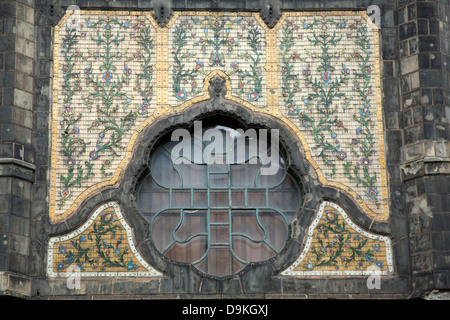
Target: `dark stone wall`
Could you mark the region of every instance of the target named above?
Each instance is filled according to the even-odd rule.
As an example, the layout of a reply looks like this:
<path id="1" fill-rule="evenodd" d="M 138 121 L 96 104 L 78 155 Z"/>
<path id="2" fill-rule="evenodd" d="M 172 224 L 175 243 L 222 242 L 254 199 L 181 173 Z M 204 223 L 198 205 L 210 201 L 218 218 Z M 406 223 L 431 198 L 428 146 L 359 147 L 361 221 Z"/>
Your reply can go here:
<path id="1" fill-rule="evenodd" d="M 0 270 L 0 293 L 31 296 L 35 298 L 71 295 L 63 280 L 50 282 L 45 278 L 46 244 L 49 235 L 72 230 L 86 218 L 95 203 L 113 198 L 129 201 L 129 197 L 111 190 L 99 194 L 89 201 L 76 220 L 68 220 L 66 224 L 51 225 L 48 220 L 48 181 L 51 144 L 49 140 L 52 96 L 53 30 L 69 5 L 77 5 L 82 9 L 152 10 L 161 6 L 169 10 L 244 10 L 259 11 L 269 4 L 277 10 L 364 10 L 370 5 L 379 5 L 381 12 L 381 29 L 380 40 L 381 54 L 382 100 L 385 122 L 386 164 L 389 182 L 391 219 L 387 225 L 375 227 L 384 230 L 392 239 L 395 276 L 382 282 L 382 291 L 372 295 L 365 285 L 365 279 L 276 279 L 256 286 L 258 275 L 270 273 L 276 265 L 261 265 L 253 271 L 225 281 L 203 278 L 191 270 L 179 270 L 181 276 L 159 281 L 118 280 L 84 281 L 86 295 L 146 296 L 156 295 L 194 297 L 198 294 L 219 297 L 255 296 L 260 297 L 347 297 L 360 293 L 368 297 L 396 297 L 403 298 L 421 296 L 433 289 L 450 290 L 450 214 L 449 210 L 450 176 L 450 127 L 450 44 L 449 37 L 450 1 L 386 0 L 288 0 L 282 1 L 260 0 L 38 0 L 0 0 Z M 144 244 L 139 250 L 152 254 Z M 321 190 L 319 194 L 325 195 L 331 191 Z M 298 250 L 299 243 L 295 243 L 292 250 Z M 269 23 L 276 15 L 264 19 Z M 164 24 L 164 13 L 159 21 Z M 134 227 L 139 229 L 138 218 Z M 366 222 L 357 220 L 363 227 Z"/>
<path id="2" fill-rule="evenodd" d="M 449 78 L 449 29 L 450 9 L 448 1 L 404 1 L 398 1 L 398 13 L 401 107 L 403 115 L 403 132 L 404 144 L 402 148 L 402 173 L 405 190 L 405 213 L 408 220 L 411 261 L 412 289 L 415 293 L 419 294 L 432 289 L 448 289 L 449 285 L 449 217 L 449 183 L 450 179 L 449 146 L 450 134 L 449 127 L 450 103 Z"/>
<path id="3" fill-rule="evenodd" d="M 31 207 L 33 198 L 32 192 L 35 175 L 35 154 L 33 145 L 34 125 L 34 88 L 36 41 L 34 30 L 35 26 L 35 15 L 34 1 L 21 0 L 23 1 L 0 1 L 0 8 L 0 277 L 1 281 L 0 291 L 8 290 L 29 295 L 30 289 L 30 280 L 25 276 L 29 274 L 30 256 Z"/>

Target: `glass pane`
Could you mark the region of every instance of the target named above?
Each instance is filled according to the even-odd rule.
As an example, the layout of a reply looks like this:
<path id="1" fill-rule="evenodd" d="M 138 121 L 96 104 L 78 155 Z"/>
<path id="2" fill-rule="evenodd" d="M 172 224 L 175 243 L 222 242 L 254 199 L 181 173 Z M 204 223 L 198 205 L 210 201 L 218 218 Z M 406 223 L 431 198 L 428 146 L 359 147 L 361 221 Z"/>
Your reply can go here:
<path id="1" fill-rule="evenodd" d="M 201 259 L 207 250 L 207 236 L 198 236 L 200 237 L 193 238 L 190 242 L 186 243 L 175 243 L 163 254 L 168 258 L 176 261 L 183 262 L 192 262 Z"/>
<path id="2" fill-rule="evenodd" d="M 260 165 L 256 164 L 236 164 L 231 166 L 231 187 L 256 187 L 255 180 L 261 167 Z"/>
<path id="3" fill-rule="evenodd" d="M 191 192 L 188 188 L 188 190 L 182 189 L 173 189 L 172 192 L 172 207 L 177 208 L 187 208 L 191 207 Z"/>
<path id="4" fill-rule="evenodd" d="M 263 242 L 259 243 L 255 243 L 244 237 L 240 236 L 233 236 L 233 251 L 236 256 L 240 259 L 244 261 L 251 262 L 255 262 L 262 261 L 272 258 L 276 253 L 272 250 Z"/>
<path id="5" fill-rule="evenodd" d="M 263 165 L 258 152 L 257 135 L 251 135 L 241 142 L 231 140 L 230 137 L 238 137 L 241 133 L 231 128 L 217 126 L 228 140 L 222 140 L 222 149 L 215 152 L 234 152 L 220 156 L 220 163 L 207 163 L 203 157 L 203 152 L 208 144 L 194 138 L 182 152 L 184 163 L 172 164 L 171 152 L 178 142 L 173 140 L 156 149 L 151 158 L 151 173 L 141 181 L 138 198 L 140 211 L 151 224 L 151 237 L 157 249 L 168 258 L 176 261 L 194 263 L 196 267 L 206 273 L 218 276 L 229 275 L 240 270 L 250 262 L 263 261 L 272 257 L 283 248 L 288 235 L 288 226 L 299 210 L 301 199 L 300 191 L 294 180 L 287 174 L 284 160 L 279 154 L 275 154 L 277 161 L 266 163 L 265 167 L 278 166 L 273 174 L 266 175 L 262 174 Z M 269 151 L 267 159 L 273 160 Z"/>
<path id="6" fill-rule="evenodd" d="M 193 192 L 193 204 L 194 208 L 204 208 L 208 207 L 208 192 L 207 190 L 199 189 L 194 189 Z"/>
<path id="7" fill-rule="evenodd" d="M 183 210 L 183 212 L 181 224 L 175 233 L 176 240 L 181 242 L 188 241 L 191 237 L 196 236 L 202 234 L 207 234 L 207 213 L 203 211 L 197 210 Z"/>
<path id="8" fill-rule="evenodd" d="M 180 164 L 175 166 L 179 171 L 181 175 L 183 183 L 183 187 L 189 188 L 194 187 L 207 187 L 207 166 L 199 164 Z"/>
<path id="9" fill-rule="evenodd" d="M 210 215 L 210 222 L 213 223 L 228 223 L 229 221 L 229 212 L 224 210 L 211 210 Z"/>
<path id="10" fill-rule="evenodd" d="M 151 173 L 153 178 L 156 182 L 164 187 L 181 187 L 181 178 L 179 174 L 172 165 L 172 161 L 170 155 L 164 148 L 161 147 L 156 150 L 152 156 L 151 167 Z"/>
<path id="11" fill-rule="evenodd" d="M 220 208 L 229 207 L 229 197 L 228 190 L 224 189 L 226 190 L 210 190 L 210 207 L 213 208 Z"/>
<path id="12" fill-rule="evenodd" d="M 264 189 L 261 189 L 257 190 L 249 190 L 247 191 L 247 195 L 248 207 L 262 208 L 267 206 L 266 199 L 266 190 Z"/>
<path id="13" fill-rule="evenodd" d="M 153 222 L 150 226 L 151 230 L 151 236 L 154 243 L 157 248 L 160 252 L 163 252 L 174 242 L 173 233 L 177 226 L 180 222 L 180 213 L 175 211 L 169 211 L 169 210 L 159 214 L 154 218 Z"/>
<path id="14" fill-rule="evenodd" d="M 213 188 L 228 188 L 229 184 L 229 177 L 228 173 L 224 174 L 219 174 L 215 173 L 217 174 L 210 174 L 210 187 Z"/>
<path id="15" fill-rule="evenodd" d="M 269 190 L 269 206 L 282 212 L 298 212 L 300 205 L 300 192 L 297 186 L 290 177 L 291 176 L 286 176 L 286 179 L 278 187 Z"/>
<path id="16" fill-rule="evenodd" d="M 145 215 L 151 213 L 155 213 L 161 210 L 164 210 L 170 206 L 170 196 L 168 190 L 160 187 L 153 180 L 151 176 L 147 176 L 143 181 L 141 186 L 139 195 L 138 200 L 140 212 Z"/>
<path id="17" fill-rule="evenodd" d="M 228 244 L 229 242 L 229 226 L 227 225 L 212 225 L 210 228 L 211 233 L 210 237 L 211 245 L 220 244 Z"/>
<path id="18" fill-rule="evenodd" d="M 245 207 L 245 190 L 243 189 L 239 189 L 237 190 L 231 190 L 231 206 L 234 207 Z"/>

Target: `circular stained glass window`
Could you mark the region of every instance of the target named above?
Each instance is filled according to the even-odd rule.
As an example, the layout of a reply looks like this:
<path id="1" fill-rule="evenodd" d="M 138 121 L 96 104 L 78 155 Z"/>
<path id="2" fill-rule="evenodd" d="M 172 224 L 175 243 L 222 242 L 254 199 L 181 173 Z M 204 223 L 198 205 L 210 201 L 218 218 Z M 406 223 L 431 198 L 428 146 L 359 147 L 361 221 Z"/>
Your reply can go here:
<path id="1" fill-rule="evenodd" d="M 167 258 L 177 262 L 190 263 L 204 273 L 215 276 L 226 276 L 237 272 L 252 262 L 259 262 L 267 260 L 278 254 L 284 246 L 289 234 L 289 225 L 295 217 L 300 207 L 302 199 L 300 186 L 291 174 L 278 147 L 278 136 L 272 132 L 254 129 L 243 130 L 219 125 L 202 129 L 194 126 L 193 133 L 181 128 L 172 132 L 172 140 L 159 145 L 151 155 L 149 172 L 140 183 L 138 191 L 138 201 L 140 212 L 149 221 L 150 237 L 158 251 Z"/>

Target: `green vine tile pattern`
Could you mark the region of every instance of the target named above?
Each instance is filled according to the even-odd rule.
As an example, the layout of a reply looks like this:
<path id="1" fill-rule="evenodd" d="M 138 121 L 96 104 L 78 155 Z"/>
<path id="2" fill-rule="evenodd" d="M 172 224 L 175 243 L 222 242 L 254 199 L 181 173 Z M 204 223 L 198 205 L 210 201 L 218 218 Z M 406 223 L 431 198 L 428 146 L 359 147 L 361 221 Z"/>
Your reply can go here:
<path id="1" fill-rule="evenodd" d="M 60 186 L 56 201 L 59 209 L 65 210 L 73 200 L 89 186 L 111 178 L 125 155 L 126 148 L 135 128 L 148 118 L 151 110 L 155 108 L 153 93 L 154 80 L 153 71 L 155 60 L 154 40 L 155 34 L 154 28 L 146 18 L 139 16 L 81 15 L 81 21 L 71 26 L 71 17 L 60 30 L 60 51 L 59 58 L 60 92 L 58 96 L 59 112 L 59 122 L 58 161 L 64 165 L 59 167 L 56 183 Z"/>
<path id="2" fill-rule="evenodd" d="M 388 215 L 386 183 L 381 135 L 382 118 L 377 100 L 377 65 L 375 33 L 370 22 L 359 13 L 330 12 L 322 15 L 302 12 L 285 12 L 280 22 L 272 29 L 267 28 L 257 14 L 246 12 L 225 12 L 217 13 L 195 12 L 176 12 L 167 28 L 157 27 L 147 13 L 82 11 L 79 22 L 68 15 L 55 34 L 55 95 L 52 131 L 52 175 L 50 215 L 53 221 L 61 221 L 74 212 L 81 201 L 93 191 L 116 180 L 130 155 L 129 151 L 138 128 L 148 123 L 163 109 L 173 111 L 192 99 L 202 97 L 206 77 L 215 71 L 224 72 L 229 78 L 231 98 L 277 117 L 281 116 L 298 129 L 310 162 L 317 170 L 321 182 L 349 191 L 369 215 L 385 219 Z M 157 82 L 157 72 L 164 73 Z"/>
<path id="3" fill-rule="evenodd" d="M 170 105 L 180 105 L 185 101 L 196 97 L 202 94 L 203 80 L 212 70 L 222 70 L 230 77 L 232 85 L 232 94 L 251 103 L 256 106 L 263 107 L 266 103 L 264 90 L 265 74 L 265 37 L 263 28 L 252 16 L 227 13 L 223 16 L 217 17 L 210 15 L 206 16 L 184 15 L 179 18 L 169 32 L 172 37 L 169 47 L 171 51 L 171 83 L 172 93 Z"/>
<path id="4" fill-rule="evenodd" d="M 47 272 L 50 277 L 62 277 L 73 276 L 75 271 L 80 277 L 105 276 L 135 276 L 154 277 L 161 276 L 161 273 L 149 266 L 142 258 L 134 246 L 132 231 L 130 227 L 124 219 L 119 206 L 115 201 L 104 204 L 95 211 L 85 224 L 75 231 L 65 235 L 49 238 Z"/>
<path id="5" fill-rule="evenodd" d="M 393 271 L 393 265 L 390 238 L 383 236 L 377 235 L 364 231 L 355 225 L 340 206 L 331 202 L 325 201 L 321 205 L 315 218 L 308 230 L 305 249 L 294 263 L 281 273 L 285 276 L 312 276 L 335 275 L 390 275 Z"/>
<path id="6" fill-rule="evenodd" d="M 382 117 L 376 113 L 375 66 L 373 28 L 361 17 L 327 15 L 322 17 L 287 18 L 278 31 L 278 59 L 281 71 L 279 78 L 281 89 L 280 102 L 283 106 L 284 114 L 298 126 L 307 141 L 312 156 L 324 173 L 325 178 L 329 181 L 338 181 L 355 190 L 374 212 L 379 212 L 384 195 L 381 190 L 380 158 L 377 121 Z"/>

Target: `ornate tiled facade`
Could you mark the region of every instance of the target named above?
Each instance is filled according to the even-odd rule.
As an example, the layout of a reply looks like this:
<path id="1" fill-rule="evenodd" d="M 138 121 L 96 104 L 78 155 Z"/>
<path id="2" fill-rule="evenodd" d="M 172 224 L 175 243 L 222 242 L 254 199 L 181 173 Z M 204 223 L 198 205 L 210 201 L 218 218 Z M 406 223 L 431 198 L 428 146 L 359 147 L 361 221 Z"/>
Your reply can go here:
<path id="1" fill-rule="evenodd" d="M 322 183 L 349 192 L 362 207 L 367 215 L 382 221 L 389 218 L 382 133 L 382 116 L 380 110 L 378 42 L 377 30 L 364 13 L 335 13 L 318 16 L 310 13 L 285 13 L 274 29 L 268 29 L 256 13 L 175 13 L 167 27 L 160 28 L 149 14 L 130 12 L 83 12 L 65 16 L 56 33 L 55 86 L 52 143 L 54 147 L 52 157 L 51 218 L 54 222 L 60 222 L 75 212 L 81 201 L 100 188 L 115 183 L 131 155 L 134 142 L 142 129 L 160 116 L 177 111 L 207 98 L 206 78 L 219 71 L 228 78 L 231 89 L 229 98 L 251 108 L 280 118 L 295 130 L 307 153 L 308 161 L 314 166 Z"/>
<path id="2" fill-rule="evenodd" d="M 307 160 L 315 170 L 320 182 L 350 195 L 368 217 L 385 222 L 389 217 L 380 102 L 378 43 L 378 31 L 363 12 L 334 12 L 318 15 L 311 13 L 284 13 L 274 28 L 269 29 L 257 13 L 239 13 L 175 12 L 166 27 L 159 26 L 150 14 L 135 12 L 115 12 L 78 11 L 67 13 L 55 31 L 55 78 L 52 127 L 52 149 L 50 198 L 50 218 L 53 223 L 59 223 L 75 214 L 81 203 L 102 188 L 115 185 L 132 157 L 134 145 L 140 133 L 160 117 L 176 113 L 196 103 L 209 99 L 208 82 L 215 74 L 225 78 L 228 89 L 226 98 L 253 110 L 274 116 L 288 125 L 301 141 Z M 333 236 L 359 255 L 351 258 L 341 255 L 329 259 L 327 263 L 319 257 L 317 235 L 310 239 L 297 266 L 293 265 L 287 275 L 328 274 L 336 274 L 336 268 L 353 275 L 374 264 L 391 272 L 390 247 L 388 240 L 378 241 L 373 238 L 346 243 L 367 235 L 358 228 L 348 231 L 343 225 L 352 225 L 338 207 L 334 227 L 314 224 L 316 234 L 329 228 L 337 233 Z M 49 274 L 54 275 L 77 261 L 88 275 L 94 272 L 130 272 L 128 262 L 140 270 L 144 267 L 133 264 L 133 256 L 123 258 L 135 250 L 113 246 L 104 248 L 120 252 L 121 265 L 108 259 L 97 240 L 112 242 L 99 237 L 107 221 L 100 217 L 89 232 L 52 239 L 49 248 Z M 345 229 L 346 240 L 339 238 L 337 229 Z M 98 209 L 88 221 L 89 226 L 99 214 Z M 378 255 L 372 257 L 370 246 L 377 249 Z M 363 251 L 371 255 L 364 262 Z M 127 237 L 130 248 L 133 240 Z M 338 216 L 344 219 L 341 226 Z"/>
<path id="3" fill-rule="evenodd" d="M 174 299 L 193 298 L 269 298 L 402 299 L 444 296 L 450 287 L 450 216 L 448 208 L 450 151 L 449 30 L 450 3 L 446 1 L 390 0 L 238 0 L 152 0 L 0 0 L 0 239 L 0 294 L 35 299 Z M 215 236 L 247 237 L 253 249 L 245 253 L 245 264 L 237 269 L 226 256 L 219 254 L 198 267 L 192 259 L 199 250 L 177 236 L 188 227 L 183 216 L 187 201 L 179 212 L 171 212 L 152 230 L 154 212 L 149 203 L 163 205 L 150 183 L 156 151 L 176 129 L 195 129 L 195 121 L 203 121 L 203 125 L 278 130 L 284 168 L 298 188 L 299 201 L 297 209 L 289 208 L 283 228 L 259 220 L 259 210 L 238 218 L 252 222 L 259 234 L 276 235 L 276 242 L 253 236 L 250 222 L 230 224 L 227 220 L 205 222 L 203 249 L 213 243 L 215 253 L 245 249 L 234 241 L 214 241 Z M 288 192 L 279 195 L 266 189 L 258 197 L 277 200 L 282 205 L 297 203 Z M 194 215 L 202 220 L 219 216 L 209 204 Z M 177 244 L 172 251 L 159 251 L 158 234 Z M 276 249 L 262 259 L 262 251 L 254 249 L 262 241 Z M 233 220 L 233 191 L 229 196 L 229 219 Z M 244 198 L 256 200 L 255 195 L 244 191 Z M 242 234 L 235 234 L 235 227 L 245 227 Z M 179 314 L 177 307 L 165 310 Z M 252 203 L 243 202 L 246 211 Z"/>
<path id="4" fill-rule="evenodd" d="M 370 275 L 376 270 L 381 275 L 391 275 L 393 271 L 393 265 L 390 239 L 385 236 L 374 235 L 361 229 L 354 224 L 342 208 L 334 203 L 324 201 L 321 205 L 313 222 L 308 230 L 308 236 L 305 248 L 300 256 L 289 268 L 281 273 L 286 276 L 313 276 L 336 275 Z"/>

